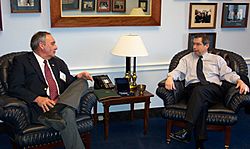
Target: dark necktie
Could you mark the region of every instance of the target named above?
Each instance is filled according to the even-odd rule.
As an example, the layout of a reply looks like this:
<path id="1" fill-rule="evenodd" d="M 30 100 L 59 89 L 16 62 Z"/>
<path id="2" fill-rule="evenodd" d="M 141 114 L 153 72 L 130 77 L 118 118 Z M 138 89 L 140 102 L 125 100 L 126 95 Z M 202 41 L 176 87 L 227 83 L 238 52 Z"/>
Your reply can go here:
<path id="1" fill-rule="evenodd" d="M 196 70 L 198 79 L 200 80 L 201 84 L 205 85 L 208 84 L 207 80 L 206 79 L 203 72 L 203 67 L 202 56 L 200 56 L 197 63 L 197 69 Z"/>
<path id="2" fill-rule="evenodd" d="M 44 65 L 45 63 L 44 67 L 45 77 L 47 81 L 49 87 L 50 99 L 55 100 L 56 100 L 58 96 L 58 92 L 55 80 L 54 80 L 51 72 L 49 68 L 46 60 L 44 60 Z"/>

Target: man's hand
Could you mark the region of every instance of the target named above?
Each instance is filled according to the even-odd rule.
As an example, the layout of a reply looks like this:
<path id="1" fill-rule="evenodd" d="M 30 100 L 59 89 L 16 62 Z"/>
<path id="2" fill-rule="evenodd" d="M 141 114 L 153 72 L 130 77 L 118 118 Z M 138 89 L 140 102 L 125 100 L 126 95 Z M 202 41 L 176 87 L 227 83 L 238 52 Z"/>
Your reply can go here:
<path id="1" fill-rule="evenodd" d="M 93 81 L 93 79 L 91 75 L 89 74 L 91 73 L 86 72 L 82 72 L 78 74 L 77 73 L 77 78 L 83 78 L 84 79 Z"/>
<path id="2" fill-rule="evenodd" d="M 48 99 L 50 98 L 38 96 L 34 101 L 35 102 L 39 105 L 38 106 L 42 108 L 44 113 L 45 112 L 46 112 L 50 110 L 50 108 L 53 108 L 56 103 L 52 100 Z"/>
<path id="3" fill-rule="evenodd" d="M 236 88 L 239 88 L 239 93 L 241 94 L 245 94 L 249 92 L 249 87 L 240 79 L 236 81 L 238 82 L 237 83 Z"/>
<path id="4" fill-rule="evenodd" d="M 165 82 L 165 88 L 168 90 L 175 90 L 176 89 L 174 83 L 173 78 L 170 76 L 168 76 Z"/>

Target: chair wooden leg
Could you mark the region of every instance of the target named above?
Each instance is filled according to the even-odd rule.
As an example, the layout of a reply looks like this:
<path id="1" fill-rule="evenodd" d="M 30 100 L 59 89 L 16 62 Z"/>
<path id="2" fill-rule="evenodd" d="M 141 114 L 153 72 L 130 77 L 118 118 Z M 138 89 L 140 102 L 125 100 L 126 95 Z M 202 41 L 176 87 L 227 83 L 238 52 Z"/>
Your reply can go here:
<path id="1" fill-rule="evenodd" d="M 91 136 L 90 132 L 86 132 L 88 133 L 84 133 L 82 136 L 82 139 L 86 149 L 90 149 L 91 143 Z"/>
<path id="2" fill-rule="evenodd" d="M 229 149 L 230 142 L 231 134 L 231 126 L 225 126 L 225 149 Z"/>
<path id="3" fill-rule="evenodd" d="M 166 120 L 166 138 L 167 144 L 169 144 L 171 140 L 170 138 L 170 134 L 172 129 L 173 124 L 173 120 Z"/>

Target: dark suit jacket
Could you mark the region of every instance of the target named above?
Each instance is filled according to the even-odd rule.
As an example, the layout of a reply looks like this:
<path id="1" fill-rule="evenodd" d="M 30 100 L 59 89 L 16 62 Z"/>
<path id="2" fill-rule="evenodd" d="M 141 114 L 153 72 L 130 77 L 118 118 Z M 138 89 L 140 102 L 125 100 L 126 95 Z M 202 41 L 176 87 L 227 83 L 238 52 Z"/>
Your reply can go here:
<path id="1" fill-rule="evenodd" d="M 47 97 L 47 93 L 46 92 L 48 87 L 46 83 L 45 79 L 43 75 L 38 62 L 33 52 L 27 52 L 29 53 L 23 55 L 17 56 L 13 59 L 13 64 L 10 70 L 8 78 L 8 86 L 9 84 L 8 91 L 9 95 L 15 97 L 19 98 L 27 102 L 31 109 L 32 119 L 33 122 L 37 122 L 37 117 L 43 112 L 41 107 L 38 106 L 34 101 L 37 96 L 40 96 Z M 49 59 L 49 63 L 52 69 L 54 75 L 57 81 L 59 88 L 59 92 L 62 93 L 75 79 L 70 73 L 66 64 L 64 61 L 57 57 L 56 57 Z M 60 78 L 60 73 L 64 73 L 66 77 L 66 81 L 64 78 L 64 80 Z"/>

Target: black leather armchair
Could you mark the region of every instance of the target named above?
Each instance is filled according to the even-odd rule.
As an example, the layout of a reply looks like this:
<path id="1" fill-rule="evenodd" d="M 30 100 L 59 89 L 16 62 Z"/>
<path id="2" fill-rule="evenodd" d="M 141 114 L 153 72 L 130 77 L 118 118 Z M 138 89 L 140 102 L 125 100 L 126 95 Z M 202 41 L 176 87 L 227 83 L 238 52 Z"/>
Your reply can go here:
<path id="1" fill-rule="evenodd" d="M 36 124 L 32 124 L 30 120 L 30 113 L 29 109 L 24 101 L 9 96 L 7 92 L 8 84 L 7 85 L 8 70 L 12 63 L 13 57 L 17 55 L 23 54 L 26 52 L 16 52 L 14 53 L 7 54 L 0 57 L 0 118 L 3 122 L 3 126 L 5 126 L 8 131 L 7 132 L 12 144 L 13 144 L 13 148 L 53 148 L 59 146 L 63 146 L 63 142 L 62 142 L 60 134 L 56 130 L 47 127 L 43 125 Z M 96 96 L 91 92 L 82 97 L 79 110 L 77 114 L 77 121 L 78 129 L 80 133 L 86 148 L 89 149 L 90 147 L 90 131 L 93 127 L 93 122 L 91 114 L 91 109 L 96 103 Z"/>
<path id="2" fill-rule="evenodd" d="M 208 126 L 208 130 L 217 130 L 225 132 L 225 148 L 229 148 L 230 143 L 231 131 L 231 127 L 236 123 L 238 118 L 237 114 L 240 108 L 246 105 L 249 105 L 250 101 L 250 95 L 240 95 L 234 85 L 224 81 L 222 85 L 225 93 L 225 98 L 223 103 L 219 103 L 213 106 L 208 109 L 208 115 L 207 120 Z M 165 89 L 165 79 L 158 83 L 158 87 L 156 93 L 164 102 L 164 108 L 162 112 L 162 116 L 166 119 L 166 139 L 167 143 L 170 143 L 170 134 L 173 126 L 184 127 L 184 119 L 187 106 L 183 99 L 186 98 L 182 95 L 184 87 L 184 81 L 175 81 L 176 91 L 170 91 Z M 241 56 L 235 53 L 220 49 L 213 49 L 208 52 L 219 55 L 225 59 L 229 67 L 230 67 L 240 75 L 242 80 L 249 85 L 247 64 Z M 185 50 L 176 54 L 171 61 L 169 68 L 169 72 L 173 70 L 178 64 L 180 59 L 184 56 L 191 52 L 193 50 Z"/>

